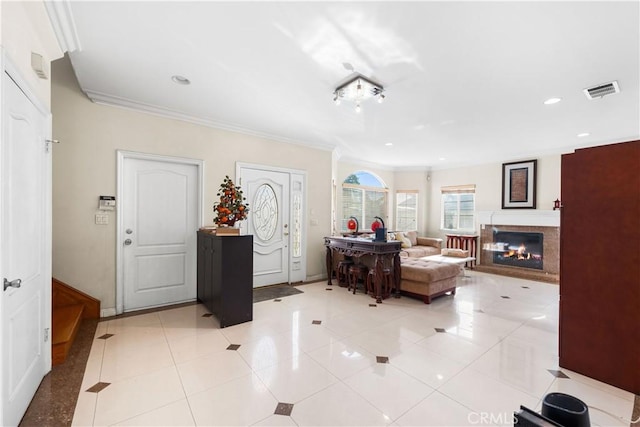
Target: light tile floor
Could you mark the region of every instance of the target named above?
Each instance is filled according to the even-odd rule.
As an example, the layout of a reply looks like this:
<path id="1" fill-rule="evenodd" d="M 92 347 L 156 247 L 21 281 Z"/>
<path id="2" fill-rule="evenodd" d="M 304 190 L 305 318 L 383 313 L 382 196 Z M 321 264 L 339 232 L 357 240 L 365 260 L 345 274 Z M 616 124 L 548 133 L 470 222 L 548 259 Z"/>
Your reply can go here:
<path id="1" fill-rule="evenodd" d="M 304 293 L 254 304 L 254 321 L 220 330 L 215 317 L 203 317 L 208 311 L 200 304 L 99 323 L 74 415 L 73 425 L 258 425 L 262 426 L 345 425 L 512 425 L 512 413 L 522 405 L 540 411 L 541 399 L 550 391 L 566 392 L 588 403 L 592 425 L 629 425 L 635 395 L 564 369 L 560 370 L 569 378 L 556 378 L 551 371 L 558 371 L 558 286 L 474 272 L 469 272 L 467 278 L 459 278 L 457 295 L 436 298 L 430 306 L 412 298 L 388 299 L 372 308 L 373 299 L 363 294 L 352 294 L 334 285 L 329 291 L 324 281 L 299 287 Z M 294 404 L 289 416 L 273 414 L 279 403 Z M 85 391 L 98 383 L 109 383 L 99 392 Z M 389 358 L 387 363 L 378 363 L 377 357 Z M 240 345 L 237 349 L 226 349 L 232 344 Z"/>

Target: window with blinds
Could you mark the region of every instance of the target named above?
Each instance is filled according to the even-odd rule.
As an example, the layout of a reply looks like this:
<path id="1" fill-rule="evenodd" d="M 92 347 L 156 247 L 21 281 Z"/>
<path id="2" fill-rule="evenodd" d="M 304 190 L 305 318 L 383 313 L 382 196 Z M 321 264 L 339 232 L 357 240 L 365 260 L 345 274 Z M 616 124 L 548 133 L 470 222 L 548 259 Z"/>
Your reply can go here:
<path id="1" fill-rule="evenodd" d="M 396 230 L 401 231 L 408 231 L 417 230 L 418 214 L 418 190 L 404 190 L 396 192 Z"/>
<path id="2" fill-rule="evenodd" d="M 475 185 L 463 185 L 459 186 L 449 186 L 441 188 L 441 205 L 442 209 L 441 216 L 441 229 L 449 231 L 457 231 L 466 232 L 475 230 Z"/>
<path id="3" fill-rule="evenodd" d="M 358 221 L 360 230 L 369 230 L 371 225 L 374 221 L 374 217 L 386 218 L 387 208 L 387 197 L 388 191 L 380 180 L 368 172 L 361 171 L 350 175 L 344 182 L 342 186 L 342 210 L 343 214 L 340 224 L 340 229 L 344 232 L 348 231 L 347 224 L 349 217 L 354 216 Z"/>

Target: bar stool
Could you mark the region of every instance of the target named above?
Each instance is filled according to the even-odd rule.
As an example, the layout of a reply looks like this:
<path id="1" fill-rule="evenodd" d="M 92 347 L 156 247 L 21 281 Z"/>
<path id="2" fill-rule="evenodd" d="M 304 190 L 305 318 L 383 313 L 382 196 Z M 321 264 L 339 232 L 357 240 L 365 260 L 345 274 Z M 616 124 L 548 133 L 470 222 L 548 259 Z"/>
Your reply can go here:
<path id="1" fill-rule="evenodd" d="M 348 279 L 349 271 L 349 266 L 353 265 L 353 261 L 345 259 L 339 262 L 337 268 L 337 277 L 338 285 L 342 287 L 348 286 L 349 282 L 349 277 Z"/>
<path id="2" fill-rule="evenodd" d="M 366 280 L 368 271 L 367 267 L 361 264 L 354 264 L 349 267 L 348 272 L 349 270 L 348 277 L 348 291 L 353 287 L 353 294 L 355 294 L 357 288 L 358 280 L 361 280 L 365 288 L 365 294 L 367 290 L 366 287 Z"/>
<path id="3" fill-rule="evenodd" d="M 393 287 L 393 281 L 392 270 L 389 268 L 383 268 L 383 279 L 381 292 L 383 298 L 387 298 L 390 294 Z M 372 294 L 372 297 L 376 297 L 375 292 L 375 283 L 374 279 L 375 275 L 375 270 L 371 270 L 367 276 L 366 284 L 368 293 Z"/>

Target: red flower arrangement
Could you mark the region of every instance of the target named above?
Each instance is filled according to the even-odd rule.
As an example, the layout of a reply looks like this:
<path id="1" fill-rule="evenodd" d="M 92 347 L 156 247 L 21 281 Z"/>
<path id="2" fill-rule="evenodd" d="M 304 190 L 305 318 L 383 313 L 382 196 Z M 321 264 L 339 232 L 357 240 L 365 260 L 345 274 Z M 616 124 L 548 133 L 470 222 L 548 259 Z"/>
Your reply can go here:
<path id="1" fill-rule="evenodd" d="M 235 222 L 245 220 L 249 211 L 248 204 L 244 203 L 245 199 L 240 186 L 236 186 L 230 178 L 226 176 L 217 194 L 219 198 L 219 203 L 215 204 L 213 209 L 217 216 L 214 219 L 214 223 L 220 226 L 234 226 Z"/>

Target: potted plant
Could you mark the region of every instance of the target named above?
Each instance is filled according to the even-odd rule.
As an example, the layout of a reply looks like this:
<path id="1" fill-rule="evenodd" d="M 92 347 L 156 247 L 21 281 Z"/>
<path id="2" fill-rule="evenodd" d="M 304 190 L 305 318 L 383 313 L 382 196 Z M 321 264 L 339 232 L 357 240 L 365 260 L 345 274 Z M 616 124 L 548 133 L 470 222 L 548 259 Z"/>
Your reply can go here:
<path id="1" fill-rule="evenodd" d="M 215 203 L 213 208 L 215 215 L 214 222 L 218 227 L 216 234 L 239 234 L 239 229 L 234 228 L 236 222 L 246 219 L 249 211 L 249 208 L 245 201 L 241 187 L 236 185 L 227 175 L 222 183 L 218 192 L 219 202 Z M 227 233 L 225 229 L 230 229 Z"/>

